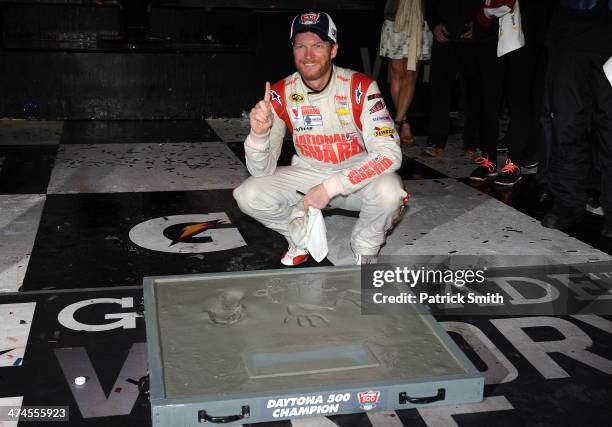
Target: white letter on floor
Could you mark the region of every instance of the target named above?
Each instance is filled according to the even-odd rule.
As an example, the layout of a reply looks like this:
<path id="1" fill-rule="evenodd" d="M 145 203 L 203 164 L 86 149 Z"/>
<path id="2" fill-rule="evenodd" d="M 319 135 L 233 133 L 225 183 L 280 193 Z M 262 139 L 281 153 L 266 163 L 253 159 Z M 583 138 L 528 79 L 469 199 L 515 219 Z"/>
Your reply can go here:
<path id="1" fill-rule="evenodd" d="M 500 331 L 546 379 L 570 377 L 570 375 L 555 362 L 547 353 L 560 353 L 575 360 L 608 374 L 612 374 L 612 362 L 587 350 L 593 343 L 590 337 L 574 324 L 564 319 L 551 317 L 523 317 L 525 318 L 494 319 L 490 320 Z M 561 333 L 565 338 L 561 340 L 534 342 L 522 329 L 532 327 L 552 327 Z"/>

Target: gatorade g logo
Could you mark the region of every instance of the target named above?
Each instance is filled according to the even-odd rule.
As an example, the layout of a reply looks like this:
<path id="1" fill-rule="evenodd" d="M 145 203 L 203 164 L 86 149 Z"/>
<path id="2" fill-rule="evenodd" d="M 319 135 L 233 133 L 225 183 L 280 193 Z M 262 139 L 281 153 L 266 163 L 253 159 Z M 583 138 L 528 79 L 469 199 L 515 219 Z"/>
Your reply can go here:
<path id="1" fill-rule="evenodd" d="M 133 309 L 134 302 L 132 297 L 125 297 L 120 299 L 112 298 L 97 298 L 76 302 L 62 309 L 58 315 L 58 322 L 65 327 L 77 331 L 98 332 L 111 330 L 120 328 L 125 329 L 136 329 L 136 318 L 144 317 L 134 311 L 126 312 L 114 312 L 104 315 L 104 319 L 108 320 L 117 319 L 109 323 L 97 323 L 93 324 L 85 323 L 75 319 L 79 318 L 81 321 L 84 317 L 81 313 L 78 317 L 75 313 L 86 307 L 99 304 L 114 304 L 119 305 L 124 309 Z"/>
<path id="2" fill-rule="evenodd" d="M 129 232 L 129 236 L 133 243 L 143 248 L 161 252 L 174 253 L 201 253 L 214 252 L 241 247 L 247 245 L 239 231 L 233 226 L 226 213 L 208 213 L 210 214 L 180 215 L 156 218 L 144 222 L 137 225 Z"/>

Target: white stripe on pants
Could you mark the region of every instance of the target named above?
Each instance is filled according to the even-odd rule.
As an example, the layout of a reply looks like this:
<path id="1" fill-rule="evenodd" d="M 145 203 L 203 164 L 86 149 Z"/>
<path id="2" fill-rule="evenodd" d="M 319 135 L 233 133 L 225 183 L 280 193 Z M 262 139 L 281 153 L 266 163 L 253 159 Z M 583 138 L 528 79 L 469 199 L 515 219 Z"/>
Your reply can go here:
<path id="1" fill-rule="evenodd" d="M 291 166 L 278 167 L 272 175 L 261 177 L 250 177 L 234 190 L 233 194 L 241 210 L 266 226 L 284 235 L 289 242 L 288 221 L 294 206 L 304 198 L 295 191 L 305 193 L 335 172 L 323 172 L 295 165 Z M 352 232 L 351 246 L 356 255 L 376 255 L 385 239 L 385 233 L 392 225 L 407 194 L 403 188 L 401 179 L 395 172 L 379 176 L 359 190 L 346 196 L 339 195 L 330 200 L 330 207 L 356 211 L 360 211 L 359 218 Z"/>

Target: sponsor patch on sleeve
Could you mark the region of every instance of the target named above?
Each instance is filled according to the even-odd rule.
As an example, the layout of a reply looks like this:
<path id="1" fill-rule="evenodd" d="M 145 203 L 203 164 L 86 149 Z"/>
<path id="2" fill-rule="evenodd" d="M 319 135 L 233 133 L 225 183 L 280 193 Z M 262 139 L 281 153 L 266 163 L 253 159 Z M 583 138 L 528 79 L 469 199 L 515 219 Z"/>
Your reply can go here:
<path id="1" fill-rule="evenodd" d="M 377 122 L 386 122 L 393 123 L 393 121 L 389 114 L 387 113 L 388 114 L 377 115 L 371 116 L 372 121 Z"/>
<path id="2" fill-rule="evenodd" d="M 367 96 L 367 100 L 371 100 L 381 98 L 382 100 L 382 96 L 381 93 L 375 93 Z"/>
<path id="3" fill-rule="evenodd" d="M 394 134 L 394 132 L 393 128 L 387 127 L 375 127 L 374 130 L 375 130 L 374 135 L 378 137 L 383 136 L 381 137 L 385 137 L 388 136 L 392 138 Z"/>
<path id="4" fill-rule="evenodd" d="M 374 114 L 386 108 L 386 106 L 383 100 L 382 99 L 377 101 L 376 102 L 370 109 L 369 112 L 370 114 Z"/>
<path id="5" fill-rule="evenodd" d="M 369 161 L 357 169 L 352 170 L 348 173 L 347 177 L 352 184 L 357 184 L 363 181 L 373 177 L 378 176 L 385 172 L 394 162 L 390 159 L 382 155 L 378 155 L 377 157 Z"/>

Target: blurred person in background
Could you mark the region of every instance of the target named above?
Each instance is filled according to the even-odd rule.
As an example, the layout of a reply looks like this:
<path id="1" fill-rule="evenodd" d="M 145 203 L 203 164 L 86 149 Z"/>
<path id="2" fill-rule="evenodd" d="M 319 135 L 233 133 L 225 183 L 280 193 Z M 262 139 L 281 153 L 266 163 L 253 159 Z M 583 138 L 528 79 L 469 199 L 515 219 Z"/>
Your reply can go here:
<path id="1" fill-rule="evenodd" d="M 549 58 L 548 77 L 552 131 L 549 169 L 547 174 L 548 186 L 553 197 L 553 208 L 543 217 L 542 226 L 565 230 L 580 222 L 585 211 L 589 173 L 594 164 L 592 156 L 596 158 L 601 173 L 600 182 L 601 194 L 600 201 L 604 215 L 603 236 L 612 239 L 612 62 L 612 8 L 612 0 L 559 0 L 549 29 Z M 605 73 L 604 64 L 608 64 L 609 76 Z"/>
<path id="2" fill-rule="evenodd" d="M 478 137 L 477 117 L 480 105 L 476 51 L 473 41 L 473 29 L 477 11 L 482 5 L 482 0 L 426 0 L 425 5 L 425 14 L 426 20 L 433 33 L 434 38 L 431 55 L 431 87 L 432 105 L 427 146 L 422 153 L 434 157 L 442 157 L 446 145 L 450 127 L 450 109 L 453 87 L 458 73 L 464 84 L 465 93 L 464 118 L 464 149 L 473 151 Z"/>
<path id="3" fill-rule="evenodd" d="M 429 58 L 431 47 L 431 34 L 428 30 L 423 17 L 423 9 L 422 0 L 387 0 L 384 12 L 385 19 L 382 28 L 379 55 L 390 59 L 391 96 L 395 108 L 394 120 L 402 143 L 413 144 L 414 140 L 411 127 L 407 119 L 407 113 L 414 97 L 417 78 L 419 61 Z"/>
<path id="4" fill-rule="evenodd" d="M 533 102 L 534 86 L 537 74 L 538 38 L 542 28 L 541 15 L 538 11 L 544 6 L 545 2 L 525 0 L 485 0 L 477 15 L 478 24 L 473 31 L 476 38 L 481 100 L 481 138 L 480 147 L 484 156 L 475 160 L 478 165 L 470 175 L 470 180 L 474 182 L 493 180 L 494 184 L 506 188 L 511 188 L 522 178 L 521 167 L 533 167 L 537 165 L 538 150 L 535 144 L 539 137 L 537 129 L 534 125 L 538 112 Z M 498 57 L 499 29 L 499 19 L 490 12 L 503 7 L 513 11 L 520 6 L 521 26 L 525 41 L 523 46 Z M 510 114 L 510 118 L 507 139 L 508 155 L 502 168 L 498 169 L 497 158 L 500 108 L 504 87 Z"/>

